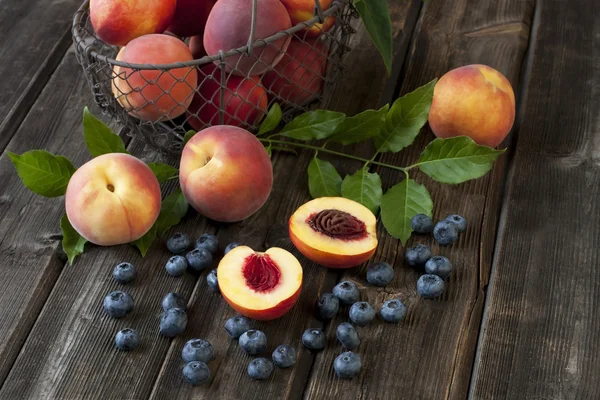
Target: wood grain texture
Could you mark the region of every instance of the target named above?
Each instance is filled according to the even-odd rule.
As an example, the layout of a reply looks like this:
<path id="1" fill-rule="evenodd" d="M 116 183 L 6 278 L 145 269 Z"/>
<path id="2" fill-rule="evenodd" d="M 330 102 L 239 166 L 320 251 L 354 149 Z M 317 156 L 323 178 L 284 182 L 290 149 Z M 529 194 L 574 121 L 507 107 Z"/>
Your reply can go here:
<path id="1" fill-rule="evenodd" d="M 363 363 L 362 375 L 350 381 L 337 379 L 332 368 L 333 361 L 343 350 L 340 344 L 334 343 L 318 356 L 304 398 L 351 399 L 443 399 L 464 399 L 467 395 L 472 365 L 484 300 L 484 294 L 494 242 L 499 201 L 502 194 L 506 158 L 496 164 L 493 172 L 481 179 L 454 186 L 437 184 L 418 172 L 411 177 L 426 185 L 434 201 L 434 217 L 440 219 L 451 213 L 458 213 L 466 217 L 470 227 L 451 248 L 439 248 L 431 237 L 417 236 L 409 240 L 408 247 L 418 243 L 430 245 L 433 253 L 448 256 L 456 267 L 445 294 L 438 300 L 423 300 L 416 294 L 416 281 L 421 273 L 403 264 L 403 249 L 400 243 L 383 232 L 383 226 L 379 226 L 380 245 L 372 261 L 386 261 L 395 266 L 396 276 L 392 284 L 383 289 L 368 286 L 365 279 L 366 266 L 347 271 L 341 279 L 354 281 L 361 289 L 363 300 L 368 301 L 378 309 L 386 299 L 401 298 L 409 308 L 406 320 L 397 326 L 386 324 L 378 319 L 370 325 L 359 329 L 361 344 L 358 351 Z M 534 6 L 533 1 L 510 0 L 491 2 L 462 0 L 453 2 L 428 2 L 423 8 L 406 62 L 401 93 L 405 93 L 458 66 L 475 63 L 487 64 L 503 72 L 516 88 L 527 46 Z M 409 165 L 416 161 L 420 152 L 434 136 L 426 128 L 413 146 L 397 154 L 383 156 L 382 161 L 398 165 Z M 327 336 L 333 339 L 338 323 L 348 320 L 346 308 L 328 325 Z M 401 174 L 381 170 L 384 186 L 388 187 L 402 179 Z"/>
<path id="2" fill-rule="evenodd" d="M 0 1 L 0 36 L 2 40 L 0 47 L 0 53 L 3 61 L 0 65 L 0 100 L 0 152 L 4 149 L 64 56 L 72 41 L 70 31 L 73 14 L 81 3 L 81 0 L 46 1 L 40 0 L 30 0 L 26 1 Z"/>
<path id="3" fill-rule="evenodd" d="M 474 399 L 598 399 L 600 395 L 597 373 L 600 369 L 599 306 L 600 277 L 598 270 L 600 219 L 597 200 L 600 195 L 598 153 L 600 142 L 600 66 L 599 62 L 600 10 L 585 2 L 569 2 L 538 0 L 539 21 L 522 120 L 505 203 L 493 275 L 470 396 Z"/>

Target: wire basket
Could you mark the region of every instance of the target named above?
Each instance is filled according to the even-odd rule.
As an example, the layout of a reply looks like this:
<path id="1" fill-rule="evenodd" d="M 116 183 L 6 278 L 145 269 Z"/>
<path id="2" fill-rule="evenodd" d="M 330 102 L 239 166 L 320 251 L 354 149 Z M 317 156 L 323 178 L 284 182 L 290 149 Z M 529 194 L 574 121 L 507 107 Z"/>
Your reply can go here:
<path id="1" fill-rule="evenodd" d="M 184 44 L 197 53 L 193 59 L 165 64 L 135 64 L 120 60 L 127 49 L 109 45 L 97 37 L 91 24 L 88 0 L 81 6 L 74 16 L 72 33 L 78 61 L 82 66 L 96 102 L 105 114 L 125 127 L 130 136 L 143 138 L 149 146 L 165 154 L 179 154 L 183 147 L 184 134 L 191 129 L 197 131 L 212 125 L 236 125 L 255 132 L 263 117 L 274 102 L 280 103 L 283 113 L 283 120 L 287 121 L 320 103 L 328 86 L 343 78 L 343 55 L 350 50 L 348 46 L 350 35 L 355 32 L 350 25 L 351 19 L 356 17 L 356 12 L 347 0 L 334 0 L 325 11 L 320 5 L 328 0 L 315 0 L 314 18 L 262 39 L 255 39 L 259 0 L 252 0 L 252 20 L 247 45 L 208 56 L 203 53 L 202 41 L 197 38 L 160 37 L 167 42 L 184 40 Z"/>

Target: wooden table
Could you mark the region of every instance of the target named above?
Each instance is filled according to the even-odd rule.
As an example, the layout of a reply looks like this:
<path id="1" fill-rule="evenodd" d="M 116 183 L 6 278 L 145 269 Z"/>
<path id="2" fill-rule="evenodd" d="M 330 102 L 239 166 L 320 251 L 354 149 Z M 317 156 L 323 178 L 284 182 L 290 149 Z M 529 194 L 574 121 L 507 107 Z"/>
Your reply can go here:
<path id="1" fill-rule="evenodd" d="M 281 320 L 257 325 L 267 333 L 271 347 L 288 342 L 299 350 L 297 366 L 289 370 L 279 370 L 266 382 L 253 382 L 245 375 L 248 359 L 223 331 L 224 321 L 234 314 L 221 297 L 206 289 L 205 274 L 171 278 L 165 273 L 166 249 L 157 244 L 143 260 L 133 247 L 92 248 L 70 267 L 60 249 L 59 220 L 63 213 L 63 199 L 46 200 L 29 192 L 21 184 L 5 153 L 0 160 L 0 399 L 271 399 L 583 399 L 600 399 L 600 269 L 598 263 L 600 236 L 600 117 L 600 7 L 592 0 L 429 0 L 390 0 L 394 33 L 394 71 L 389 78 L 361 25 L 353 40 L 346 80 L 329 93 L 324 107 L 352 114 L 384 104 L 457 66 L 474 63 L 488 64 L 502 71 L 516 88 L 518 112 L 515 128 L 506 145 L 509 149 L 486 177 L 457 186 L 439 185 L 420 173 L 417 179 L 427 183 L 435 203 L 434 216 L 457 212 L 469 219 L 469 231 L 451 248 L 440 249 L 428 239 L 419 238 L 409 243 L 423 242 L 433 245 L 434 252 L 450 257 L 458 268 L 441 300 L 423 301 L 414 293 L 417 273 L 402 265 L 403 249 L 398 241 L 382 233 L 375 258 L 396 265 L 394 284 L 384 290 L 365 285 L 365 267 L 340 272 L 327 270 L 302 258 L 305 274 L 304 289 L 298 305 Z M 20 153 L 37 147 L 67 156 L 78 166 L 89 159 L 81 134 L 82 107 L 94 103 L 71 46 L 70 20 L 80 1 L 4 0 L 0 2 L 1 51 L 0 86 L 0 149 Z M 286 222 L 293 210 L 309 199 L 305 170 L 311 154 L 277 154 L 274 159 L 275 187 L 267 204 L 254 216 L 239 224 L 215 226 L 193 212 L 176 229 L 195 236 L 205 232 L 216 232 L 222 245 L 234 240 L 261 249 L 276 245 L 294 251 L 287 234 Z M 335 379 L 331 361 L 342 351 L 334 338 L 335 327 L 346 318 L 343 314 L 323 326 L 310 313 L 316 297 L 343 279 L 354 280 L 372 304 L 398 296 L 410 304 L 408 318 L 397 327 L 378 322 L 360 330 L 363 370 L 359 378 L 349 381 Z M 210 364 L 213 377 L 211 384 L 195 388 L 182 382 L 180 349 L 190 337 L 204 337 L 214 344 L 218 358 Z M 135 311 L 123 320 L 109 319 L 102 311 L 102 297 L 119 286 L 109 274 L 119 261 L 133 261 L 141 272 L 130 290 L 136 301 Z M 189 324 L 185 334 L 171 341 L 158 335 L 160 299 L 171 290 L 190 298 Z M 113 334 L 125 325 L 141 330 L 142 348 L 127 355 L 114 349 Z M 307 327 L 324 327 L 329 339 L 326 350 L 315 355 L 303 349 L 298 338 Z M 433 136 L 429 130 L 408 151 L 382 157 L 382 161 L 407 166 Z M 158 159 L 139 140 L 130 140 L 127 148 L 147 160 Z M 398 173 L 381 170 L 386 188 L 399 179 Z M 358 166 L 335 161 L 342 172 Z M 356 146 L 355 154 L 369 154 L 369 148 Z"/>

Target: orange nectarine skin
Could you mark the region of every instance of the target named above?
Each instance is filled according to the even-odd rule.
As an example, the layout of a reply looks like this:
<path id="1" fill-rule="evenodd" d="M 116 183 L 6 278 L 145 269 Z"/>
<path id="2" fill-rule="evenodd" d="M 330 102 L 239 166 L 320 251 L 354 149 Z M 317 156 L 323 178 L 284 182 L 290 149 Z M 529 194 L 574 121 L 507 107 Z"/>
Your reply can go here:
<path id="1" fill-rule="evenodd" d="M 189 37 L 203 34 L 205 25 L 211 10 L 215 3 L 215 0 L 177 0 L 177 3 L 175 12 L 168 30 L 182 37 Z"/>
<path id="2" fill-rule="evenodd" d="M 232 126 L 224 125 L 210 127 L 199 132 L 187 143 L 183 150 L 180 165 L 180 183 L 185 197 L 198 212 L 207 217 L 220 222 L 234 222 L 243 220 L 260 209 L 267 199 L 271 191 L 273 178 L 271 161 L 264 147 L 256 137 L 246 130 Z"/>
<path id="3" fill-rule="evenodd" d="M 152 70 L 134 70 L 124 67 L 115 66 L 112 87 L 113 94 L 120 104 L 133 116 L 143 120 L 152 121 L 160 121 L 172 119 L 184 113 L 193 100 L 194 90 L 197 86 L 198 72 L 195 68 L 187 67 L 172 69 L 168 71 Z M 193 60 L 190 50 L 184 42 L 170 35 L 162 34 L 155 34 L 142 36 L 132 41 L 120 50 L 116 60 L 140 64 L 168 64 Z"/>
<path id="4" fill-rule="evenodd" d="M 79 168 L 71 178 L 66 191 L 65 203 L 67 216 L 72 225 L 79 234 L 92 243 L 104 246 L 127 243 L 138 239 L 150 229 L 158 217 L 161 205 L 161 194 L 159 184 L 154 174 L 146 164 L 131 155 L 119 153 L 111 153 L 96 157 Z"/>
<path id="5" fill-rule="evenodd" d="M 175 12 L 177 0 L 146 0 L 142 2 L 135 0 L 90 0 L 90 15 L 92 24 L 96 33 L 100 39 L 109 44 L 121 46 L 125 46 L 132 40 L 143 35 L 164 32 L 170 24 Z"/>
<path id="6" fill-rule="evenodd" d="M 289 298 L 268 309 L 260 310 L 254 310 L 246 308 L 241 305 L 235 303 L 223 295 L 223 297 L 230 306 L 240 314 L 247 317 L 255 320 L 268 321 L 279 318 L 291 310 L 297 301 L 301 293 L 301 287 L 299 287 L 297 291 Z"/>
<path id="7" fill-rule="evenodd" d="M 316 4 L 314 0 L 281 0 L 281 1 L 289 12 L 293 27 L 301 22 L 305 22 L 311 19 L 315 16 L 314 10 Z M 306 37 L 318 37 L 321 33 L 329 31 L 335 22 L 335 16 L 329 16 L 325 18 L 324 23 L 315 23 L 313 26 L 305 28 Z M 328 10 L 334 0 L 321 0 L 320 3 L 323 11 Z"/>
<path id="8" fill-rule="evenodd" d="M 500 144 L 509 133 L 513 125 L 515 117 L 515 99 L 513 90 L 510 83 L 501 73 L 490 67 L 483 65 L 469 65 L 449 71 L 438 81 L 434 89 L 433 100 L 429 115 L 429 123 L 432 130 L 437 137 L 444 138 L 459 136 L 468 136 L 479 144 L 494 147 Z"/>

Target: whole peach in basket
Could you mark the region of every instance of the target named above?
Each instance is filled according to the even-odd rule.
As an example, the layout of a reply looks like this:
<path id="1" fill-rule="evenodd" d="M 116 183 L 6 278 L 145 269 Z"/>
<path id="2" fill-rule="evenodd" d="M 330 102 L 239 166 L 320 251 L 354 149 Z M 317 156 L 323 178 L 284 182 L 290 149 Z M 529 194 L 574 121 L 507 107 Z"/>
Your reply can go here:
<path id="1" fill-rule="evenodd" d="M 315 16 L 315 9 L 316 5 L 315 0 L 281 0 L 289 13 L 293 26 L 307 21 L 311 19 Z M 335 16 L 327 16 L 322 24 L 318 22 L 311 26 L 304 29 L 305 37 L 318 37 L 321 33 L 329 31 L 335 22 Z M 334 0 L 320 0 L 320 4 L 323 11 L 328 10 Z M 302 33 L 298 35 L 302 37 Z"/>

